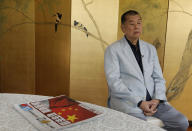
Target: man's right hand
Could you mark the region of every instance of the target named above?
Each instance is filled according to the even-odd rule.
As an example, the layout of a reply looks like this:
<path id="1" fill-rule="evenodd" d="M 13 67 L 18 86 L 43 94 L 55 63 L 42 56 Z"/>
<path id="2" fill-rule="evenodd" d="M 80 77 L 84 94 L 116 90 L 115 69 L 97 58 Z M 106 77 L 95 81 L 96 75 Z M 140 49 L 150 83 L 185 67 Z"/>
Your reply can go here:
<path id="1" fill-rule="evenodd" d="M 143 111 L 146 116 L 152 116 L 157 110 L 158 109 L 152 110 L 151 107 L 152 107 L 154 103 L 150 101 L 142 101 L 142 104 L 141 102 L 140 107 Z"/>

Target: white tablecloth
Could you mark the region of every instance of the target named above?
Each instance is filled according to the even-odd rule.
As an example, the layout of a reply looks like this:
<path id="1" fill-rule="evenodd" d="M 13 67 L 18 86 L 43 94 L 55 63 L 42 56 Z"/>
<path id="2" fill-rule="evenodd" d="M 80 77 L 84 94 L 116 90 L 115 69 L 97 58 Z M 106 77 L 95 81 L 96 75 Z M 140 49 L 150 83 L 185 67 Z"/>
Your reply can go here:
<path id="1" fill-rule="evenodd" d="M 65 129 L 65 131 L 162 131 L 164 130 L 160 128 L 150 124 L 145 121 L 136 118 L 120 112 L 103 107 L 92 104 L 86 103 L 89 106 L 96 108 L 102 109 L 106 112 L 105 115 L 97 119 L 90 121 L 86 123 Z M 48 98 L 48 96 L 30 95 L 18 94 L 14 94 L 0 93 L 0 131 L 38 131 L 27 121 L 13 108 L 13 104 L 18 104 L 27 102 L 32 101 L 40 100 Z"/>

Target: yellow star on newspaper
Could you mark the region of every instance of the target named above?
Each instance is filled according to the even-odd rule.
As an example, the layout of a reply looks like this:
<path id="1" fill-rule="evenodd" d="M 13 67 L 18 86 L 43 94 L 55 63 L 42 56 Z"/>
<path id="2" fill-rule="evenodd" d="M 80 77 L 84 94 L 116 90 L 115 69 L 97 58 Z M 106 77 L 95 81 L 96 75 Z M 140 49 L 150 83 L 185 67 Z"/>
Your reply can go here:
<path id="1" fill-rule="evenodd" d="M 76 119 L 79 119 L 75 116 L 77 115 L 71 115 L 73 116 L 67 115 L 68 118 L 66 119 L 69 120 L 73 123 Z"/>
<path id="2" fill-rule="evenodd" d="M 66 109 L 62 109 L 61 111 L 66 111 Z"/>
<path id="3" fill-rule="evenodd" d="M 60 112 L 56 113 L 59 115 L 62 115 L 62 113 Z"/>

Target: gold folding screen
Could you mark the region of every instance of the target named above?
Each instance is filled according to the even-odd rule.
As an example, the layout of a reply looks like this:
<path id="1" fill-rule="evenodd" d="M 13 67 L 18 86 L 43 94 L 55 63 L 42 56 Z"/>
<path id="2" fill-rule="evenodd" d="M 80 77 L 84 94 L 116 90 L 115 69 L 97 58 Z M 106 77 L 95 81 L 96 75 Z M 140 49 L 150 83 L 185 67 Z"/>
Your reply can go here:
<path id="1" fill-rule="evenodd" d="M 36 93 L 46 95 L 59 95 L 64 94 L 69 95 L 69 84 L 70 62 L 70 44 L 71 38 L 70 40 L 71 31 L 70 33 L 71 27 L 70 29 L 71 17 L 71 0 L 46 0 L 48 1 L 41 0 L 37 0 L 35 4 L 35 22 L 36 20 L 35 29 L 35 40 L 36 38 L 35 45 L 35 52 L 36 56 L 35 57 L 36 61 L 35 65 L 36 69 Z M 62 15 L 60 21 L 57 17 L 58 13 Z"/>
<path id="2" fill-rule="evenodd" d="M 170 0 L 169 3 L 169 8 L 167 28 L 167 35 L 165 52 L 164 69 L 164 74 L 165 78 L 167 81 L 167 95 L 168 99 L 173 106 L 187 116 L 189 120 L 192 120 L 192 106 L 191 102 L 192 98 L 191 94 L 192 90 L 192 67 L 191 69 L 192 61 L 192 22 L 191 24 L 192 16 L 192 6 L 191 8 L 192 1 L 184 0 Z"/>
<path id="3" fill-rule="evenodd" d="M 72 26 L 71 33 L 71 52 L 70 89 L 70 96 L 76 99 L 93 103 L 100 105 L 106 105 L 107 95 L 108 95 L 107 90 L 107 86 L 104 73 L 104 51 L 106 46 L 110 44 L 117 39 L 118 7 L 118 0 L 72 0 L 72 17 L 71 21 Z"/>
<path id="4" fill-rule="evenodd" d="M 1 0 L 0 3 L 0 86 L 1 92 L 7 92 L 30 93 L 35 93 L 35 44 L 34 46 L 35 40 L 35 25 L 30 21 L 34 19 L 34 1 L 30 1 L 22 0 L 18 1 L 14 0 Z"/>
<path id="5" fill-rule="evenodd" d="M 1 0 L 0 3 L 0 74 L 0 88 L 1 92 L 29 93 L 47 95 L 52 95 L 69 94 L 69 85 L 70 55 L 70 40 L 71 6 L 71 0 L 45 0 Z M 57 12 L 62 14 L 61 20 L 59 21 L 58 28 L 57 32 L 55 32 L 55 25 L 57 17 L 56 14 Z"/>

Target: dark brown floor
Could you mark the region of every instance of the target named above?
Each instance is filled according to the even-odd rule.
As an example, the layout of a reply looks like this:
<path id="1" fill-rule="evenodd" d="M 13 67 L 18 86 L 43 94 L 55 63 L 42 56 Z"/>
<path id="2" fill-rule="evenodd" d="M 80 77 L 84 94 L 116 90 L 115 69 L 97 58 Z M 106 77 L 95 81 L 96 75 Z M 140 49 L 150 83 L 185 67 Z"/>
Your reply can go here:
<path id="1" fill-rule="evenodd" d="M 192 131 L 192 126 L 190 126 L 187 131 Z"/>

